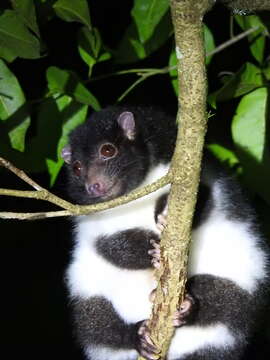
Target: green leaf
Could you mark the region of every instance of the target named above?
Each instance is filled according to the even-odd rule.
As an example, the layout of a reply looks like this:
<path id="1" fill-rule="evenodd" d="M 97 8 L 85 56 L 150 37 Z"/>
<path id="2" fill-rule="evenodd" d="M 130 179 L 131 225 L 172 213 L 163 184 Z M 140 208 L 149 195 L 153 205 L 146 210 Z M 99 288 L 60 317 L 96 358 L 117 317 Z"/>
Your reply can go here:
<path id="1" fill-rule="evenodd" d="M 265 142 L 266 124 L 265 117 L 267 94 L 266 88 L 262 88 L 256 90 L 242 98 L 238 106 L 236 114 L 233 119 L 232 126 L 232 130 L 233 138 L 236 144 L 247 151 L 254 159 L 260 163 L 263 159 L 263 155 Z"/>
<path id="2" fill-rule="evenodd" d="M 126 63 L 130 63 L 135 62 L 148 56 L 142 43 L 139 41 L 136 27 L 134 23 L 131 23 L 124 35 L 120 43 L 116 53 L 115 55 L 116 59 L 117 62 L 121 64 Z"/>
<path id="3" fill-rule="evenodd" d="M 24 24 L 20 17 L 16 13 L 15 11 L 7 10 L 0 16 L 0 57 L 4 57 L 8 61 L 15 59 L 17 57 L 34 59 L 40 57 L 40 45 L 38 40 L 28 29 Z"/>
<path id="4" fill-rule="evenodd" d="M 68 143 L 68 136 L 70 132 L 85 121 L 87 114 L 88 106 L 77 103 L 68 96 L 64 96 L 57 100 L 56 99 L 56 104 L 59 111 L 61 115 L 62 125 L 61 135 L 58 140 L 56 148 L 56 160 L 48 158 L 46 160 L 47 168 L 50 175 L 50 185 L 52 186 L 54 183 L 64 162 L 61 156 L 61 151 L 64 146 Z"/>
<path id="5" fill-rule="evenodd" d="M 204 36 L 205 50 L 206 54 L 209 53 L 215 49 L 215 45 L 214 38 L 210 29 L 205 25 L 204 26 Z M 212 56 L 206 56 L 206 63 L 207 65 L 211 62 Z"/>
<path id="6" fill-rule="evenodd" d="M 90 91 L 82 84 L 74 73 L 54 67 L 49 67 L 46 74 L 49 88 L 52 93 L 68 95 L 72 97 L 77 101 L 84 104 L 89 105 L 95 110 L 99 110 L 100 106 L 98 101 Z"/>
<path id="7" fill-rule="evenodd" d="M 91 29 L 91 23 L 89 10 L 87 1 L 85 0 L 77 0 L 73 1 L 69 0 L 58 0 L 53 6 L 54 9 L 57 15 L 62 19 L 68 22 L 72 22 L 74 21 L 82 23 L 90 29 Z"/>
<path id="8" fill-rule="evenodd" d="M 235 18 L 240 27 L 244 30 L 247 30 L 253 27 L 259 27 L 259 29 L 248 36 L 248 39 L 250 43 L 250 49 L 253 56 L 260 64 L 262 63 L 264 58 L 265 40 L 265 36 L 263 33 L 264 30 L 266 33 L 266 28 L 263 23 L 258 16 L 253 15 L 251 16 L 242 16 L 237 15 Z"/>
<path id="9" fill-rule="evenodd" d="M 84 27 L 79 30 L 78 37 L 78 45 L 80 56 L 89 67 L 91 72 L 92 67 L 98 62 L 107 60 L 112 56 L 108 52 L 104 52 L 104 48 L 102 42 L 98 29 L 94 28 L 93 31 L 90 30 L 86 27 Z"/>
<path id="10" fill-rule="evenodd" d="M 132 22 L 125 33 L 121 41 L 115 54 L 116 60 L 119 64 L 127 63 L 131 63 L 145 58 L 158 49 L 162 46 L 173 33 L 170 13 L 168 11 L 163 17 L 159 23 L 155 28 L 154 32 L 149 40 L 144 44 L 140 41 L 135 23 Z"/>
<path id="11" fill-rule="evenodd" d="M 11 62 L 15 60 L 17 56 L 16 53 L 7 47 L 3 47 L 1 48 L 0 46 L 0 58 L 4 59 L 5 60 L 10 63 Z M 1 34 L 0 36 L 0 45 L 1 43 Z"/>
<path id="12" fill-rule="evenodd" d="M 61 101 L 66 96 L 63 96 L 58 99 L 51 97 L 42 102 L 38 110 L 36 125 L 36 135 L 32 138 L 25 151 L 25 157 L 27 160 L 27 166 L 23 168 L 31 172 L 47 171 L 47 166 L 46 159 L 52 159 L 56 161 L 57 157 L 57 146 L 62 130 L 63 117 L 65 117 L 57 105 L 57 101 Z M 72 98 L 69 98 L 71 103 Z"/>
<path id="13" fill-rule="evenodd" d="M 11 0 L 12 5 L 13 7 L 21 18 L 24 24 L 28 27 L 39 37 L 40 37 L 39 29 L 37 24 L 35 7 L 34 5 L 34 1 L 32 0 Z"/>
<path id="14" fill-rule="evenodd" d="M 240 69 L 237 73 L 229 77 L 228 82 L 227 80 L 222 88 L 208 96 L 208 100 L 211 105 L 215 107 L 216 102 L 223 102 L 243 95 L 248 93 L 257 88 L 263 85 L 261 69 L 254 65 L 250 63 L 245 63 Z"/>
<path id="15" fill-rule="evenodd" d="M 270 64 L 267 65 L 269 66 L 263 69 L 263 74 L 268 82 L 269 80 L 270 82 Z"/>
<path id="16" fill-rule="evenodd" d="M 239 164 L 239 160 L 236 155 L 233 151 L 218 144 L 208 144 L 207 147 L 211 152 L 217 158 L 222 162 L 224 162 L 230 166 L 228 167 L 234 167 L 234 166 Z"/>
<path id="17" fill-rule="evenodd" d="M 13 148 L 20 151 L 24 151 L 25 142 L 25 138 L 26 132 L 30 124 L 30 118 L 28 114 L 27 110 L 25 106 L 25 99 L 24 94 L 16 77 L 12 73 L 6 65 L 3 60 L 0 59 L 0 121 L 4 121 L 6 129 L 8 132 L 11 144 Z"/>
<path id="18" fill-rule="evenodd" d="M 269 142 L 267 136 L 267 103 L 268 101 L 266 88 L 260 88 L 247 95 L 242 98 L 238 106 L 236 114 L 233 119 L 232 126 L 232 134 L 238 156 L 243 166 L 244 173 L 243 174 L 245 180 L 249 185 L 252 188 L 266 200 L 270 203 L 270 189 L 269 185 L 270 181 L 270 163 Z"/>
<path id="19" fill-rule="evenodd" d="M 178 95 L 178 80 L 177 69 L 172 69 L 174 70 L 170 70 L 170 73 L 171 83 L 173 87 L 175 94 Z M 177 59 L 175 50 L 173 50 L 170 55 L 169 62 L 169 66 L 171 67 L 175 67 L 177 64 Z"/>
<path id="20" fill-rule="evenodd" d="M 108 60 L 111 58 L 111 54 L 109 52 L 105 52 L 103 53 L 99 56 L 98 61 L 101 62 Z"/>
<path id="21" fill-rule="evenodd" d="M 169 9 L 169 0 L 135 0 L 133 9 L 132 9 L 131 13 L 137 28 L 139 36 L 140 42 L 143 44 L 149 40 L 153 34 L 156 27 L 162 18 Z"/>

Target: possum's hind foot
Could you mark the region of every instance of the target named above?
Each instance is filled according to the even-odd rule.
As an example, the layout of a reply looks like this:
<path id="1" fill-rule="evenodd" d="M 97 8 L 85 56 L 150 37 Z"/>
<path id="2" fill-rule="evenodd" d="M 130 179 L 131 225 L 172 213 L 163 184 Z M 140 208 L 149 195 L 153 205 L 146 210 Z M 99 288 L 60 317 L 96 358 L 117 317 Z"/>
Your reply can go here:
<path id="1" fill-rule="evenodd" d="M 160 357 L 160 352 L 154 344 L 150 337 L 150 332 L 148 326 L 148 320 L 144 320 L 141 324 L 138 330 L 138 342 L 136 347 L 139 354 L 147 360 L 158 360 Z"/>

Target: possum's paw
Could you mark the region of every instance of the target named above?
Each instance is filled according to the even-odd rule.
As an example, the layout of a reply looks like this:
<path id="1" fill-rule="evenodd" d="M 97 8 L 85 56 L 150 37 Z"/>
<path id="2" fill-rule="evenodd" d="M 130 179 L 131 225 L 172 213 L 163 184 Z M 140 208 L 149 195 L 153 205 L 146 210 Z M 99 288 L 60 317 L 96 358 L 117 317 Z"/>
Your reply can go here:
<path id="1" fill-rule="evenodd" d="M 155 298 L 156 294 L 156 288 L 152 290 L 149 296 L 149 301 L 153 303 L 154 303 Z"/>
<path id="2" fill-rule="evenodd" d="M 190 319 L 192 315 L 195 311 L 195 301 L 193 297 L 187 293 L 186 293 L 183 301 L 178 310 L 174 313 L 173 320 L 173 326 L 175 327 L 179 327 L 187 323 Z M 149 297 L 150 302 L 154 303 L 156 293 L 156 289 L 153 289 L 150 294 Z"/>
<path id="3" fill-rule="evenodd" d="M 153 266 L 154 267 L 158 269 L 160 266 L 160 257 L 161 259 L 160 250 L 160 244 L 153 239 L 152 240 L 151 238 L 150 243 L 153 247 L 153 249 L 149 250 L 148 249 L 148 254 L 152 257 L 151 262 Z"/>
<path id="4" fill-rule="evenodd" d="M 138 341 L 136 345 L 136 348 L 140 355 L 146 359 L 147 360 L 158 360 L 160 357 L 160 352 L 154 344 L 150 337 L 150 334 L 148 326 L 148 321 L 146 320 L 141 323 L 141 324 L 138 330 Z"/>
<path id="5" fill-rule="evenodd" d="M 169 205 L 166 205 L 162 212 L 157 216 L 157 221 L 156 225 L 158 230 L 162 233 L 167 225 L 168 206 Z"/>
<path id="6" fill-rule="evenodd" d="M 179 327 L 187 323 L 193 310 L 195 303 L 194 299 L 190 294 L 186 293 L 183 301 L 180 306 L 180 307 L 175 313 L 173 319 L 173 324 L 175 327 Z"/>

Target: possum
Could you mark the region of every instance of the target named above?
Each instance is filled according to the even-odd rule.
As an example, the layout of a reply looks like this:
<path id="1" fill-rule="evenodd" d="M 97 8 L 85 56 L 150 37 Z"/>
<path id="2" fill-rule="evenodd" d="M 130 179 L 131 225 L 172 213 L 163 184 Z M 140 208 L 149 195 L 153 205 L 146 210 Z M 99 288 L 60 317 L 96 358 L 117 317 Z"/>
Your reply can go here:
<path id="1" fill-rule="evenodd" d="M 204 155 L 196 209 L 194 214 L 185 298 L 174 316 L 175 331 L 167 356 L 167 360 L 187 360 L 240 359 L 256 326 L 257 318 L 264 306 L 265 290 L 268 279 L 268 253 L 253 210 L 239 186 L 232 177 L 228 175 L 207 155 Z M 151 310 L 151 299 L 157 286 L 154 276 L 154 268 L 159 265 L 159 242 L 162 228 L 166 222 L 167 195 L 170 189 L 168 185 L 151 194 L 126 204 L 102 212 L 76 217 L 74 229 L 74 247 L 71 261 L 66 272 L 66 278 L 74 322 L 76 336 L 86 358 L 93 360 L 136 360 L 139 354 L 149 360 L 158 358 L 158 351 L 150 338 L 147 323 Z M 71 133 L 68 145 L 63 148 L 62 156 L 66 163 L 68 195 L 75 202 L 83 205 L 107 201 L 128 193 L 136 188 L 152 183 L 167 173 L 174 148 L 177 130 L 174 118 L 152 108 L 109 107 L 92 114 L 88 120 Z"/>

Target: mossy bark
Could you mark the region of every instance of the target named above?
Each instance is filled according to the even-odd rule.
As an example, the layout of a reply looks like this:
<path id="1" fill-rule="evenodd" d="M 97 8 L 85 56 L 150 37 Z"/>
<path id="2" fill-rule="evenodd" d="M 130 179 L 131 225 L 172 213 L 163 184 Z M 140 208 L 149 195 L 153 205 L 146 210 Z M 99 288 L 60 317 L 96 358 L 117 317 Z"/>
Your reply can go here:
<path id="1" fill-rule="evenodd" d="M 188 253 L 193 214 L 196 202 L 204 140 L 207 122 L 206 104 L 207 88 L 203 31 L 202 19 L 206 11 L 213 5 L 214 1 L 206 0 L 171 0 L 171 9 L 175 32 L 176 50 L 178 61 L 179 100 L 179 110 L 177 118 L 179 126 L 176 146 L 170 170 L 172 184 L 169 199 L 168 224 L 162 236 L 161 245 L 161 267 L 157 275 L 159 281 L 155 297 L 152 314 L 149 324 L 151 331 L 151 338 L 161 351 L 161 358 L 165 358 L 174 331 L 172 319 L 174 313 L 183 299 L 187 270 Z"/>

